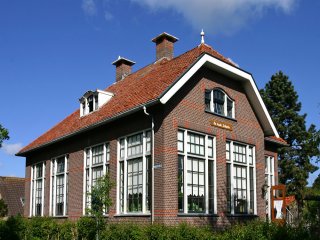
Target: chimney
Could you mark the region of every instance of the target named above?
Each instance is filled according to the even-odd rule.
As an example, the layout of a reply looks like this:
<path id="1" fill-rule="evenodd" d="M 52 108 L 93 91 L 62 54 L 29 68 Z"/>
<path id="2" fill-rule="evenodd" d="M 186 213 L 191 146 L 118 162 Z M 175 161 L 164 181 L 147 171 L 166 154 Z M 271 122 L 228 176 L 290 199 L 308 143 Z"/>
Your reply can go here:
<path id="1" fill-rule="evenodd" d="M 179 39 L 165 32 L 152 39 L 152 42 L 156 43 L 156 60 L 158 60 L 162 58 L 166 58 L 169 60 L 173 58 L 173 55 L 174 43 L 179 40 Z"/>
<path id="2" fill-rule="evenodd" d="M 128 75 L 131 74 L 131 66 L 135 64 L 136 63 L 132 61 L 125 58 L 119 56 L 117 60 L 112 63 L 112 64 L 116 66 L 116 82 L 117 82 L 123 79 Z"/>

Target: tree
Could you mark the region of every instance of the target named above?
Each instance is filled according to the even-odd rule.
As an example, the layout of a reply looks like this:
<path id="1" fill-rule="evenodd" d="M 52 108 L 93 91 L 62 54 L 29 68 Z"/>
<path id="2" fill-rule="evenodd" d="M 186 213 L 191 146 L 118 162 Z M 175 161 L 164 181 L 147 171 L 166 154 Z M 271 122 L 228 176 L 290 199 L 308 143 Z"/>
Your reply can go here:
<path id="1" fill-rule="evenodd" d="M 9 138 L 9 133 L 7 129 L 5 129 L 0 123 L 0 148 L 2 147 L 2 143 L 4 140 L 8 140 Z"/>
<path id="2" fill-rule="evenodd" d="M 278 157 L 280 170 L 279 178 L 280 182 L 286 185 L 289 194 L 294 194 L 297 200 L 299 213 L 301 213 L 303 204 L 303 200 L 309 174 L 317 170 L 317 167 L 311 163 L 311 159 L 315 157 L 319 160 L 320 153 L 318 148 L 320 141 L 319 132 L 313 124 L 307 129 L 305 119 L 307 114 L 301 114 L 301 103 L 298 99 L 298 95 L 288 77 L 280 71 L 271 77 L 271 80 L 266 84 L 265 88 L 260 90 L 261 95 L 277 129 L 281 138 L 282 138 L 291 146 L 280 148 Z"/>
<path id="3" fill-rule="evenodd" d="M 315 180 L 312 186 L 313 190 L 314 189 L 320 190 L 320 173 L 317 178 Z"/>
<path id="4" fill-rule="evenodd" d="M 102 227 L 104 222 L 104 218 L 103 216 L 106 211 L 112 206 L 112 200 L 110 196 L 110 192 L 111 190 L 115 185 L 115 184 L 110 178 L 109 174 L 107 173 L 96 181 L 95 185 L 92 188 L 90 193 L 89 193 L 91 200 L 91 207 L 87 209 L 86 208 L 87 213 L 93 216 L 96 220 L 97 233 L 96 234 L 96 239 L 99 239 L 99 231 L 100 231 Z"/>
<path id="5" fill-rule="evenodd" d="M 8 213 L 8 209 L 6 204 L 3 199 L 0 199 L 0 217 L 5 217 Z"/>

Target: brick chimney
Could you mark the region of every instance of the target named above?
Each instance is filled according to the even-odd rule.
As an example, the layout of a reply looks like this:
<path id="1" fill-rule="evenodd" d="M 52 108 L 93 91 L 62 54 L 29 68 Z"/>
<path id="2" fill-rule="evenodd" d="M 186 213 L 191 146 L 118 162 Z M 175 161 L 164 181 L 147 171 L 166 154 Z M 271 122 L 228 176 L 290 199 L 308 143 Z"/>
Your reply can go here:
<path id="1" fill-rule="evenodd" d="M 152 39 L 152 42 L 156 43 L 156 60 L 158 60 L 162 58 L 166 58 L 169 60 L 173 58 L 174 43 L 179 40 L 179 39 L 165 32 Z"/>
<path id="2" fill-rule="evenodd" d="M 125 58 L 119 56 L 117 60 L 112 63 L 112 64 L 116 66 L 116 82 L 117 82 L 123 79 L 128 75 L 131 74 L 131 66 L 132 66 L 136 63 L 132 61 Z"/>

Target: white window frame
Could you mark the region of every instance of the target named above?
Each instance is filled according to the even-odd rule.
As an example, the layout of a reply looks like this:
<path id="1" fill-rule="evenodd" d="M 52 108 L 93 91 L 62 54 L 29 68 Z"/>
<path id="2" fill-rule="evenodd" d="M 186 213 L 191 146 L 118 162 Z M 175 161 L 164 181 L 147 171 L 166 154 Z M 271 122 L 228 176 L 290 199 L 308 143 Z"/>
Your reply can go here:
<path id="1" fill-rule="evenodd" d="M 215 114 L 229 118 L 235 119 L 235 102 L 231 97 L 230 98 L 226 92 L 219 88 L 216 88 L 212 89 L 206 89 L 206 91 L 210 91 L 210 105 L 209 109 L 205 109 Z M 224 95 L 224 104 L 223 106 L 224 110 L 224 114 L 220 114 L 215 112 L 214 103 L 214 91 L 219 91 L 223 93 Z M 232 103 L 232 117 L 228 116 L 227 106 L 227 102 L 229 99 Z"/>
<path id="2" fill-rule="evenodd" d="M 265 198 L 266 202 L 266 210 L 267 218 L 270 219 L 271 219 L 271 187 L 275 185 L 275 179 L 274 164 L 275 158 L 272 156 L 266 155 L 265 158 L 265 183 L 267 187 L 266 188 Z"/>
<path id="3" fill-rule="evenodd" d="M 230 214 L 234 215 L 235 213 L 234 199 L 235 195 L 235 185 L 236 187 L 234 168 L 235 164 L 237 166 L 245 167 L 246 169 L 246 183 L 247 209 L 247 213 L 237 213 L 235 214 L 248 215 L 256 215 L 257 213 L 257 208 L 256 185 L 256 165 L 255 146 L 233 141 L 226 140 L 226 164 L 230 164 L 230 192 L 231 209 Z M 246 163 L 243 163 L 235 161 L 234 156 L 234 146 L 235 144 L 242 145 L 240 146 L 245 146 L 246 150 Z M 253 170 L 253 204 L 254 210 L 250 212 L 250 202 L 251 198 L 250 193 L 250 168 L 254 169 Z M 252 150 L 252 163 L 250 163 L 249 152 L 249 148 L 253 149 Z M 227 144 L 230 144 L 229 153 L 229 160 L 228 157 Z M 226 188 L 228 187 L 227 185 Z"/>
<path id="4" fill-rule="evenodd" d="M 103 172 L 102 176 L 104 176 L 107 172 L 109 167 L 110 157 L 110 146 L 109 142 L 103 142 L 105 143 L 101 143 L 93 145 L 84 149 L 84 155 L 83 164 L 84 168 L 83 173 L 83 215 L 87 215 L 86 210 L 86 208 L 90 208 L 90 199 L 89 202 L 88 207 L 86 206 L 87 202 L 87 197 L 89 198 L 91 197 L 86 195 L 90 192 L 92 187 L 92 172 L 94 168 L 103 166 Z M 93 158 L 92 149 L 102 145 L 103 147 L 103 159 L 102 163 L 97 164 L 93 166 L 92 160 Z M 89 172 L 88 187 L 88 192 L 87 189 L 87 171 Z M 87 165 L 87 151 L 89 152 L 89 156 L 88 161 L 89 159 L 89 165 Z M 105 215 L 109 214 L 108 213 L 108 209 L 105 209 L 103 213 Z"/>
<path id="5" fill-rule="evenodd" d="M 68 182 L 69 172 L 69 159 L 67 155 L 61 155 L 51 160 L 50 175 L 50 200 L 49 215 L 52 216 L 67 216 L 68 208 L 68 186 L 69 180 Z M 56 206 L 57 200 L 56 193 L 57 181 L 57 176 L 62 176 L 64 177 L 63 200 L 63 214 L 61 215 L 56 214 Z M 58 173 L 57 172 L 57 160 L 63 158 L 64 158 L 64 172 Z"/>
<path id="6" fill-rule="evenodd" d="M 36 216 L 36 190 L 36 182 L 41 180 L 42 181 L 41 198 L 41 214 L 37 216 L 44 216 L 44 197 L 45 177 L 45 170 L 46 162 L 44 161 L 39 163 L 38 163 L 31 166 L 31 175 L 30 194 L 30 214 L 29 212 L 30 217 L 35 216 Z M 39 165 L 42 164 L 42 176 L 38 178 L 36 178 L 36 174 L 38 165 Z"/>
<path id="7" fill-rule="evenodd" d="M 177 134 L 179 134 L 179 132 L 183 132 L 183 151 L 179 151 L 179 146 L 178 149 L 178 156 L 183 156 L 183 177 L 184 175 L 183 184 L 183 212 L 179 212 L 185 214 L 189 214 L 188 207 L 187 176 L 188 168 L 187 170 L 188 158 L 192 158 L 201 159 L 205 161 L 205 165 L 204 169 L 205 173 L 205 210 L 202 214 L 209 214 L 209 178 L 208 174 L 209 166 L 209 161 L 213 161 L 213 182 L 214 180 L 213 187 L 213 196 L 214 194 L 213 203 L 213 214 L 217 214 L 217 201 L 216 172 L 216 137 L 211 135 L 204 134 L 196 131 L 180 128 L 179 127 Z M 200 135 L 204 137 L 204 155 L 202 156 L 190 153 L 189 154 L 187 150 L 188 138 L 188 133 Z M 208 153 L 210 148 L 208 142 L 209 142 L 208 137 L 212 138 L 213 144 L 212 149 L 214 155 L 210 158 Z M 192 214 L 193 212 L 189 212 Z M 200 213 L 195 213 L 198 214 Z"/>
<path id="8" fill-rule="evenodd" d="M 147 182 L 147 175 L 148 175 L 147 171 L 151 174 L 151 165 L 147 170 L 147 157 L 151 157 L 152 142 L 151 133 L 151 129 L 144 129 L 146 130 L 136 132 L 129 135 L 124 136 L 118 139 L 117 156 L 118 161 L 117 162 L 117 170 L 118 168 L 117 175 L 117 205 L 116 203 L 117 214 L 122 215 L 129 215 L 150 214 L 150 210 L 147 209 L 147 193 L 148 189 Z M 142 211 L 136 211 L 128 212 L 127 200 L 128 190 L 127 182 L 128 166 L 127 162 L 138 158 L 142 158 Z M 128 156 L 128 138 L 142 133 L 142 153 L 131 156 Z M 121 192 L 120 163 L 123 163 L 123 192 L 123 210 L 121 210 L 121 200 L 120 196 Z M 122 147 L 120 142 L 124 141 L 124 150 Z M 149 136 L 149 141 L 147 141 L 147 133 Z M 123 150 L 123 157 L 121 154 L 121 150 Z M 149 201 L 152 201 L 149 195 Z M 149 151 L 146 151 L 148 147 Z M 148 184 L 152 184 L 150 181 Z M 150 209 L 153 207 L 150 205 Z"/>

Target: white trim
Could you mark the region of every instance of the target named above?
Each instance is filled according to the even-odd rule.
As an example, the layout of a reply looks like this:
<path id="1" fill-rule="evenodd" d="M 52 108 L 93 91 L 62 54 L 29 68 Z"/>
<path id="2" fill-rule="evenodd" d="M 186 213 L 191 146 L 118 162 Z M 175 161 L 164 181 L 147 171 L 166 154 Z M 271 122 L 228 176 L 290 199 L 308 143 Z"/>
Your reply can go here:
<path id="1" fill-rule="evenodd" d="M 234 214 L 234 208 L 235 210 L 234 201 L 234 185 L 235 187 L 234 178 L 234 171 L 233 154 L 234 150 L 233 148 L 233 144 L 231 140 L 230 142 L 229 149 L 230 153 L 229 157 L 230 165 L 230 196 L 231 214 Z"/>
<path id="2" fill-rule="evenodd" d="M 34 169 L 34 165 L 32 165 L 30 166 L 31 172 L 31 177 L 30 192 L 30 202 L 29 206 L 30 205 L 29 214 L 30 218 L 33 214 L 33 198 L 34 194 L 33 191 L 34 193 L 33 189 L 34 185 L 33 181 Z"/>
<path id="3" fill-rule="evenodd" d="M 86 213 L 85 211 L 86 199 L 86 163 L 87 153 L 85 148 L 84 151 L 83 157 L 84 155 L 83 163 L 83 167 L 84 165 L 83 170 L 83 205 L 82 203 L 83 207 L 83 215 L 87 214 Z"/>
<path id="4" fill-rule="evenodd" d="M 63 216 L 66 216 L 66 212 L 67 200 L 67 195 L 66 197 L 67 191 L 66 193 L 67 187 L 67 171 L 68 173 L 67 164 L 67 155 L 65 155 L 64 160 L 64 200 L 63 198 L 64 203 Z"/>
<path id="5" fill-rule="evenodd" d="M 208 214 L 209 212 L 209 185 L 208 187 L 209 182 L 208 180 L 209 176 L 208 165 L 208 135 L 205 135 L 204 142 L 205 161 L 205 172 L 204 170 L 205 177 L 204 175 L 205 179 L 204 178 L 205 182 L 205 213 Z"/>
<path id="6" fill-rule="evenodd" d="M 245 167 L 246 171 L 246 193 L 247 209 L 247 213 L 243 213 L 251 215 L 253 214 L 257 215 L 257 200 L 256 193 L 257 195 L 256 186 L 256 167 L 255 150 L 255 146 L 248 144 L 237 142 L 238 141 L 227 140 L 225 145 L 229 144 L 229 159 L 226 159 L 226 164 L 230 164 L 230 196 L 231 194 L 230 202 L 231 200 L 230 206 L 231 204 L 230 214 L 235 214 L 234 195 L 235 197 L 234 188 L 236 186 L 234 176 L 235 176 L 234 169 L 235 164 L 236 166 Z M 239 162 L 235 162 L 234 159 L 234 144 L 238 144 L 245 147 L 246 155 L 245 154 L 246 159 L 246 163 Z M 250 213 L 250 199 L 251 201 L 250 191 L 252 190 L 250 187 L 250 171 L 251 167 L 253 170 L 253 205 L 254 211 Z M 249 151 L 250 147 L 252 150 L 252 165 L 250 164 L 249 157 Z"/>
<path id="7" fill-rule="evenodd" d="M 217 149 L 216 144 L 216 137 L 213 137 L 213 150 L 214 166 L 214 213 L 217 213 L 217 171 L 216 169 L 217 163 L 216 147 Z"/>
<path id="8" fill-rule="evenodd" d="M 229 76 L 235 80 L 243 81 L 249 84 L 244 84 L 245 89 L 248 97 L 251 102 L 253 107 L 256 111 L 257 115 L 261 122 L 266 134 L 275 136 L 279 138 L 279 135 L 270 116 L 262 99 L 260 95 L 256 85 L 251 74 L 247 73 L 240 69 L 226 63 L 222 61 L 207 54 L 204 54 L 181 78 L 172 85 L 164 95 L 160 98 L 160 102 L 165 105 L 193 75 L 205 64 L 210 67 L 219 72 L 228 76 Z"/>
<path id="9" fill-rule="evenodd" d="M 52 198 L 53 200 L 52 191 L 53 183 L 52 178 L 53 174 L 52 170 L 52 166 L 53 164 L 51 160 L 50 162 L 50 191 L 49 195 L 50 199 L 49 204 L 49 216 L 52 216 L 52 211 L 53 213 L 52 208 Z"/>
<path id="10" fill-rule="evenodd" d="M 254 192 L 254 214 L 257 215 L 257 192 L 256 173 L 257 169 L 256 164 L 256 153 L 255 155 L 256 150 L 254 146 L 252 149 L 253 165 L 254 169 L 253 170 L 253 176 Z"/>
<path id="11" fill-rule="evenodd" d="M 44 160 L 42 168 L 42 192 L 41 194 L 42 194 L 41 198 L 42 196 L 41 202 L 42 200 L 41 209 L 41 216 L 45 215 L 44 214 L 44 195 L 45 179 L 45 170 L 46 172 L 45 165 L 46 167 L 45 162 Z"/>
<path id="12" fill-rule="evenodd" d="M 183 132 L 183 153 L 177 149 L 178 154 L 178 162 L 179 160 L 179 156 L 183 156 L 183 213 L 188 214 L 188 194 L 187 189 L 188 181 L 187 183 L 188 177 L 188 157 L 204 160 L 204 185 L 205 203 L 205 207 L 204 212 L 200 212 L 199 214 L 209 214 L 209 161 L 213 161 L 213 169 L 214 173 L 213 180 L 214 181 L 213 186 L 213 192 L 214 196 L 213 201 L 214 201 L 213 212 L 215 215 L 217 212 L 217 208 L 216 201 L 217 203 L 216 186 L 216 138 L 215 136 L 183 128 L 179 128 L 177 132 L 177 141 L 179 132 Z M 204 137 L 204 155 L 199 156 L 199 155 L 188 153 L 187 149 L 188 141 L 188 133 L 196 134 Z M 208 153 L 209 145 L 208 137 L 212 138 L 213 157 L 209 157 Z"/>
<path id="13" fill-rule="evenodd" d="M 146 142 L 147 132 L 150 132 L 152 135 L 152 129 L 148 129 L 137 131 L 128 135 L 118 138 L 117 145 L 118 146 L 117 153 L 117 205 L 117 214 L 120 215 L 144 214 L 149 214 L 151 210 L 147 210 L 146 193 L 148 191 L 146 183 L 147 179 L 147 164 L 147 160 L 146 156 L 151 155 L 151 149 L 147 154 L 146 149 Z M 128 167 L 127 161 L 137 158 L 142 158 L 142 207 L 141 212 L 127 212 L 127 173 L 128 172 L 127 165 Z M 142 134 L 142 153 L 137 154 L 133 156 L 128 157 L 128 138 L 138 134 Z M 123 162 L 124 166 L 123 177 L 123 187 L 124 191 L 123 200 L 123 211 L 121 211 L 120 195 L 121 193 L 120 184 L 121 186 L 120 180 L 121 182 L 120 173 L 121 169 L 120 168 L 120 162 Z M 124 139 L 124 157 L 120 159 L 121 147 L 120 141 Z M 153 145 L 152 138 L 151 140 L 151 146 Z M 148 184 L 152 184 L 150 181 Z M 150 196 L 148 196 L 150 201 Z M 154 166 L 150 166 L 150 168 Z"/>
<path id="14" fill-rule="evenodd" d="M 102 176 L 104 176 L 107 172 L 107 164 L 109 164 L 109 160 L 107 158 L 107 151 L 108 147 L 110 152 L 110 143 L 108 142 L 103 142 L 84 148 L 84 157 L 83 162 L 84 166 L 83 175 L 83 215 L 86 215 L 86 211 L 87 193 L 86 189 L 87 187 L 87 179 L 88 181 L 88 192 L 90 192 L 92 187 L 92 169 L 96 167 L 101 167 L 102 165 Z M 102 152 L 103 150 L 102 159 L 102 163 L 99 163 L 99 165 L 93 165 L 92 161 L 93 159 L 93 154 L 92 149 L 102 145 Z M 86 162 L 87 160 L 87 150 L 89 153 L 89 164 L 88 166 Z M 87 207 L 89 208 L 91 207 L 91 203 L 89 203 Z M 87 169 L 89 171 L 89 175 L 87 178 Z M 107 214 L 106 209 L 105 209 L 103 214 Z"/>

